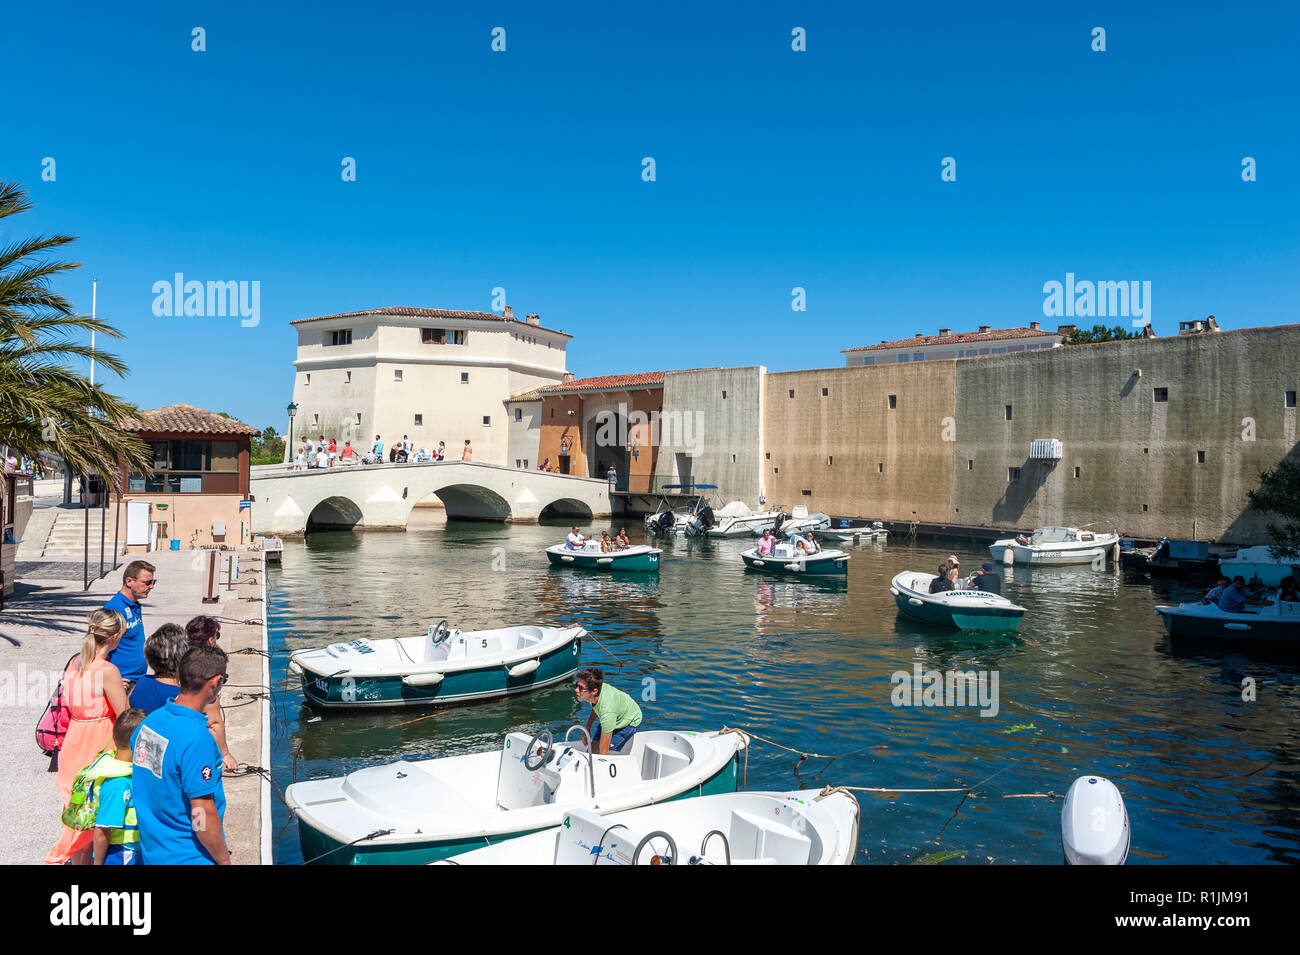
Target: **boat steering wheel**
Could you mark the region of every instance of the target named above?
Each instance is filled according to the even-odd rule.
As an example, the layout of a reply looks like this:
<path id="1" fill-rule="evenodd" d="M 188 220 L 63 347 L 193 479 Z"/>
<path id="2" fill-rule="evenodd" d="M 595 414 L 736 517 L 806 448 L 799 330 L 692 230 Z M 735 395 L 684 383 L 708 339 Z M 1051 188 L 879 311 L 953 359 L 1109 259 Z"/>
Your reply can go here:
<path id="1" fill-rule="evenodd" d="M 447 640 L 451 632 L 449 627 L 448 620 L 444 619 L 438 623 L 434 630 L 433 639 L 434 645 L 438 645 Z"/>
<path id="2" fill-rule="evenodd" d="M 643 837 L 632 854 L 633 865 L 640 864 L 639 860 L 643 849 L 655 839 L 661 839 L 667 842 L 667 852 L 658 852 L 652 855 L 648 864 L 653 865 L 676 865 L 677 855 L 678 850 L 675 841 L 669 833 L 661 830 L 656 830 Z"/>
<path id="3" fill-rule="evenodd" d="M 524 755 L 524 764 L 527 770 L 536 771 L 545 766 L 549 760 L 554 747 L 553 737 L 549 730 L 542 730 L 532 738 Z M 535 754 L 534 749 L 544 740 L 546 745 Z"/>

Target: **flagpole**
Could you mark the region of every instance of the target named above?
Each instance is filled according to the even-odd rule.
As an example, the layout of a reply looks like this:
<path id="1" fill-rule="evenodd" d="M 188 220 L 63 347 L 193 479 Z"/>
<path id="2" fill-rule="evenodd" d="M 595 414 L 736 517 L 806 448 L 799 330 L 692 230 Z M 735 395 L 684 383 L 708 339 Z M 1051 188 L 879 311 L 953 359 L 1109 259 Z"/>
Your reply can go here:
<path id="1" fill-rule="evenodd" d="M 95 363 L 93 355 L 95 344 L 95 332 L 92 327 L 91 338 L 90 378 L 90 385 L 94 387 L 94 381 Z M 92 321 L 96 320 L 97 290 L 97 279 L 92 279 Z"/>

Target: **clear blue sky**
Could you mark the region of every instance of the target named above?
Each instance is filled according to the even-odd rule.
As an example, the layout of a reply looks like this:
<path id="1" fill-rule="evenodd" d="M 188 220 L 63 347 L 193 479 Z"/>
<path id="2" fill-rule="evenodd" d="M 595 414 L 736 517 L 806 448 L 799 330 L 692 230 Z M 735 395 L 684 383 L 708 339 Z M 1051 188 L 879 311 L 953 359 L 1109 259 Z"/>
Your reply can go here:
<path id="1" fill-rule="evenodd" d="M 86 265 L 60 287 L 89 313 L 91 277 L 99 278 L 99 312 L 128 335 L 117 347 L 133 371 L 115 390 L 146 408 L 181 400 L 285 431 L 298 318 L 387 304 L 488 310 L 492 287 L 503 286 L 514 309 L 573 334 L 568 365 L 578 376 L 706 365 L 764 364 L 775 370 L 842 365 L 840 349 L 943 327 L 1014 326 L 1042 318 L 1043 282 L 1065 278 L 1150 281 L 1156 332 L 1175 333 L 1178 321 L 1214 313 L 1226 328 L 1294 322 L 1300 283 L 1297 48 L 1300 4 L 1280 4 L 974 4 L 515 4 L 469 5 L 314 3 L 291 15 L 269 3 L 9 5 L 5 15 L 0 176 L 27 184 L 37 209 L 8 222 L 6 234 L 75 233 L 71 256 Z M 260 281 L 261 325 L 244 329 L 235 318 L 155 318 L 151 285 L 178 272 L 190 279 Z M 807 288 L 807 312 L 791 312 L 791 287 Z M 342 157 L 357 158 L 357 182 L 340 180 Z M 942 157 L 957 159 L 957 182 L 940 181 Z M 1241 181 L 1242 157 L 1257 159 L 1258 182 Z M 790 50 L 793 27 L 807 28 L 807 53 Z M 641 181 L 641 157 L 656 158 L 657 182 Z M 1090 50 L 1092 27 L 1106 28 L 1106 53 Z M 192 27 L 205 28 L 207 52 L 191 51 Z M 506 53 L 489 49 L 495 26 L 506 28 Z M 45 156 L 56 159 L 56 182 L 40 181 Z"/>

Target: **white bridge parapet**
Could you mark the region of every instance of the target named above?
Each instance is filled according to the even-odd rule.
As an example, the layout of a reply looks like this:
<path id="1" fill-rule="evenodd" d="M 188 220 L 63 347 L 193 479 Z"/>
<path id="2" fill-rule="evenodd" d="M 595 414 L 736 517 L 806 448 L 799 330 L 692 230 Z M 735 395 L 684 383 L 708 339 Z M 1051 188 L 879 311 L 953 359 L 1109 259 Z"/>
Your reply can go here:
<path id="1" fill-rule="evenodd" d="M 413 506 L 432 493 L 442 500 L 449 519 L 513 522 L 534 522 L 549 508 L 548 515 L 584 519 L 610 517 L 614 511 L 609 483 L 604 480 L 518 469 L 484 463 L 451 461 L 425 464 L 398 464 L 358 465 L 296 471 L 285 465 L 256 466 L 251 469 L 252 531 L 268 535 L 301 536 L 309 523 L 331 526 L 351 526 L 360 529 L 404 529 Z"/>

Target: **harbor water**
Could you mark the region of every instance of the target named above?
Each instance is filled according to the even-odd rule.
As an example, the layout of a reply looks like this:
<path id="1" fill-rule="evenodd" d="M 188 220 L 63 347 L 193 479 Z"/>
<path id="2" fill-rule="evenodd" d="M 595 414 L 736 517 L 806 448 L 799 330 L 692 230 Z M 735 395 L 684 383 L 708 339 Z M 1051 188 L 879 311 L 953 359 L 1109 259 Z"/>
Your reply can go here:
<path id="1" fill-rule="evenodd" d="M 286 651 L 354 639 L 419 634 L 443 618 L 466 630 L 529 623 L 584 626 L 591 634 L 581 658 L 641 702 L 646 727 L 688 730 L 740 727 L 798 752 L 823 754 L 805 759 L 755 739 L 748 756 L 748 789 L 786 790 L 841 785 L 895 790 L 856 793 L 863 809 L 857 863 L 1056 864 L 1062 860 L 1059 798 L 1076 776 L 1099 773 L 1116 782 L 1126 800 L 1133 833 L 1129 863 L 1300 863 L 1300 700 L 1297 661 L 1210 650 L 1172 652 L 1153 607 L 1200 596 L 1190 583 L 1128 580 L 1115 568 L 999 569 L 1005 595 L 1028 609 L 1017 634 L 983 634 L 935 629 L 900 616 L 888 590 L 891 577 L 906 569 L 931 572 L 943 557 L 955 552 L 968 573 L 990 557 L 980 545 L 902 541 L 854 547 L 846 584 L 771 577 L 744 569 L 739 554 L 752 540 L 667 540 L 658 575 L 612 575 L 550 566 L 542 549 L 563 539 L 567 526 L 423 522 L 402 533 L 325 532 L 286 543 L 281 566 L 267 576 L 274 699 L 273 773 L 277 789 L 301 779 L 335 776 L 369 765 L 497 748 L 508 730 L 562 732 L 587 718 L 569 683 L 503 700 L 438 710 L 310 711 L 287 667 Z M 931 671 L 982 673 L 984 695 L 955 706 L 908 683 Z M 301 863 L 295 824 L 277 799 L 274 820 L 276 861 Z M 635 543 L 643 539 L 639 518 L 626 524 Z M 900 792 L 969 787 L 972 792 Z"/>

